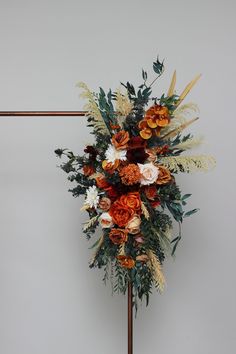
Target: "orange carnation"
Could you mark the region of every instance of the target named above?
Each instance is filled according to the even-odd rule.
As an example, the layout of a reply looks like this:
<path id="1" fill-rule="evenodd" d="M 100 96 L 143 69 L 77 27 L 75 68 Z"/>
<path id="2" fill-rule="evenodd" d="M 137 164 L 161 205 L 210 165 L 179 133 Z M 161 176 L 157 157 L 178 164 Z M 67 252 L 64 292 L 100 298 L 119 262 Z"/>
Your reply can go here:
<path id="1" fill-rule="evenodd" d="M 119 245 L 127 241 L 128 237 L 128 235 L 127 231 L 123 229 L 114 228 L 110 230 L 109 236 L 110 240 L 115 244 Z"/>
<path id="2" fill-rule="evenodd" d="M 161 185 L 169 183 L 172 179 L 172 178 L 171 174 L 169 170 L 163 166 L 158 166 L 159 174 L 158 173 L 158 178 L 156 182 L 159 185 Z"/>
<path id="3" fill-rule="evenodd" d="M 114 134 L 111 140 L 113 145 L 114 145 L 117 150 L 119 150 L 126 149 L 128 145 L 129 137 L 129 133 L 127 131 L 123 130 L 122 130 L 115 134 Z"/>
<path id="4" fill-rule="evenodd" d="M 124 205 L 136 211 L 141 209 L 141 201 L 139 192 L 131 192 L 126 195 L 122 195 L 120 198 L 120 202 Z"/>
<path id="5" fill-rule="evenodd" d="M 102 168 L 107 172 L 111 174 L 113 174 L 116 169 L 118 168 L 119 164 L 119 160 L 115 160 L 115 162 L 113 163 L 109 162 L 106 160 L 105 159 L 102 163 Z"/>
<path id="6" fill-rule="evenodd" d="M 128 165 L 123 167 L 120 171 L 119 174 L 121 178 L 122 183 L 126 185 L 131 185 L 135 184 L 139 182 L 141 177 L 141 173 L 139 167 L 135 164 L 128 164 Z"/>
<path id="7" fill-rule="evenodd" d="M 118 258 L 116 259 L 118 259 L 121 266 L 128 269 L 132 269 L 135 265 L 135 262 L 131 256 L 120 255 L 116 257 Z"/>
<path id="8" fill-rule="evenodd" d="M 112 218 L 114 223 L 120 227 L 125 227 L 129 221 L 130 221 L 134 214 L 134 210 L 125 205 L 120 202 L 120 200 L 116 200 L 112 205 L 109 211 L 109 215 L 110 214 Z"/>

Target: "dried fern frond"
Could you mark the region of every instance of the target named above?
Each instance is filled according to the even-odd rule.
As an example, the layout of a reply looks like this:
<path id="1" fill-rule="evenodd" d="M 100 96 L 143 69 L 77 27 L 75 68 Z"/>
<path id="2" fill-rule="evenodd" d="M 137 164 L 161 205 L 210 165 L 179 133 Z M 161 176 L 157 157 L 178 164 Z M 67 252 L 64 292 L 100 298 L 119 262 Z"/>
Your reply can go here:
<path id="1" fill-rule="evenodd" d="M 124 94 L 121 90 L 118 89 L 116 92 L 116 110 L 118 114 L 124 117 L 128 116 L 130 112 L 131 112 L 133 108 L 133 104 L 130 100 L 126 91 Z"/>
<path id="2" fill-rule="evenodd" d="M 86 222 L 83 228 L 83 232 L 86 232 L 89 228 L 93 226 L 98 219 L 99 215 L 95 216 Z"/>
<path id="3" fill-rule="evenodd" d="M 161 137 L 164 139 L 169 139 L 174 137 L 178 134 L 179 134 L 190 125 L 194 122 L 200 118 L 196 117 L 192 119 L 191 120 L 184 123 L 178 127 L 176 129 L 172 130 L 165 135 Z"/>
<path id="4" fill-rule="evenodd" d="M 179 127 L 184 124 L 187 123 L 189 117 L 190 119 L 193 113 L 195 113 L 193 114 L 199 113 L 199 109 L 197 105 L 194 103 L 190 102 L 190 103 L 182 105 L 176 109 L 173 113 L 173 117 L 170 122 L 166 127 L 161 130 L 161 137 L 162 137 L 171 131 L 178 128 Z"/>
<path id="5" fill-rule="evenodd" d="M 179 119 L 188 117 L 193 113 L 199 113 L 199 109 L 198 105 L 192 102 L 186 104 L 184 104 L 177 108 L 173 113 L 173 117 Z"/>
<path id="6" fill-rule="evenodd" d="M 147 263 L 147 264 L 153 275 L 153 280 L 154 278 L 155 285 L 161 293 L 164 289 L 165 283 L 165 279 L 163 274 L 161 265 L 159 260 L 155 254 L 152 250 L 148 250 L 147 253 L 149 260 Z"/>
<path id="7" fill-rule="evenodd" d="M 190 173 L 193 172 L 200 170 L 201 171 L 207 171 L 211 169 L 215 166 L 216 162 L 214 157 L 213 156 L 203 155 L 197 155 L 195 156 L 176 156 L 164 157 L 160 160 L 163 165 L 170 170 L 175 173 L 182 172 Z"/>
<path id="8" fill-rule="evenodd" d="M 176 69 L 173 74 L 170 86 L 168 91 L 167 96 L 169 96 L 169 97 L 173 95 L 174 93 L 176 82 Z"/>
<path id="9" fill-rule="evenodd" d="M 149 219 L 150 218 L 150 214 L 149 214 L 148 210 L 143 202 L 141 204 L 141 209 L 143 214 L 146 219 Z"/>
<path id="10" fill-rule="evenodd" d="M 176 107 L 178 107 L 190 91 L 200 78 L 201 76 L 201 74 L 200 74 L 194 78 L 185 88 L 181 94 L 180 96 L 177 104 Z"/>
<path id="11" fill-rule="evenodd" d="M 79 82 L 76 86 L 84 90 L 80 95 L 80 97 L 81 97 L 88 100 L 88 101 L 89 102 L 84 105 L 84 109 L 86 110 L 86 116 L 88 116 L 93 117 L 94 121 L 90 123 L 94 126 L 94 128 L 97 130 L 104 133 L 105 134 L 109 134 L 109 130 L 107 128 L 95 99 L 94 93 L 90 90 L 86 84 L 82 82 Z"/>
<path id="12" fill-rule="evenodd" d="M 203 143 L 204 139 L 202 136 L 198 136 L 200 137 L 194 137 L 190 138 L 187 140 L 174 146 L 174 149 L 186 150 L 191 149 L 197 147 Z"/>
<path id="13" fill-rule="evenodd" d="M 104 236 L 102 235 L 100 238 L 95 252 L 89 263 L 91 267 L 92 266 L 93 266 L 97 255 L 99 250 L 100 250 L 100 249 L 102 245 L 104 240 Z"/>

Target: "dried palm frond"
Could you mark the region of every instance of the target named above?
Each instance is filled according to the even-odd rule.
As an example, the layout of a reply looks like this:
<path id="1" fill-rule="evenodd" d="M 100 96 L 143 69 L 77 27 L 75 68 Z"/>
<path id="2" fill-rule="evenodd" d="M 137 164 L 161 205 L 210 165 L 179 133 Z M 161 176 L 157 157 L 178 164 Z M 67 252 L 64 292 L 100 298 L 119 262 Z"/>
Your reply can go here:
<path id="1" fill-rule="evenodd" d="M 180 133 L 186 128 L 194 122 L 200 118 L 196 117 L 192 119 L 191 120 L 184 123 L 178 127 L 173 130 L 172 130 L 165 135 L 161 137 L 164 139 L 169 139 L 174 137 L 178 134 Z"/>
<path id="2" fill-rule="evenodd" d="M 169 96 L 169 97 L 173 95 L 174 93 L 176 82 L 176 69 L 173 74 L 170 86 L 168 91 L 167 96 Z"/>
<path id="3" fill-rule="evenodd" d="M 88 100 L 88 101 L 89 102 L 84 105 L 84 109 L 86 110 L 86 116 L 92 117 L 93 121 L 89 123 L 97 130 L 105 134 L 109 134 L 109 131 L 104 121 L 98 106 L 96 102 L 94 93 L 90 90 L 86 84 L 82 82 L 79 82 L 76 86 L 83 89 L 85 91 L 80 94 L 80 98 L 81 97 Z"/>
<path id="4" fill-rule="evenodd" d="M 194 172 L 199 170 L 203 171 L 207 171 L 211 169 L 215 166 L 216 162 L 214 157 L 213 156 L 203 155 L 198 155 L 194 156 L 174 156 L 164 157 L 160 160 L 163 165 L 174 173 L 183 172 L 189 173 Z"/>
<path id="5" fill-rule="evenodd" d="M 188 117 L 193 113 L 199 113 L 199 110 L 198 105 L 192 102 L 191 102 L 182 105 L 176 109 L 175 110 L 173 113 L 173 117 L 179 119 Z"/>
<path id="6" fill-rule="evenodd" d="M 148 250 L 147 253 L 149 260 L 147 263 L 147 264 L 153 275 L 153 280 L 154 278 L 155 285 L 161 293 L 164 289 L 165 283 L 165 279 L 163 274 L 161 265 L 159 260 L 155 254 L 152 250 Z"/>
<path id="7" fill-rule="evenodd" d="M 200 78 L 201 76 L 201 74 L 200 74 L 194 78 L 185 88 L 179 97 L 179 99 L 176 105 L 176 107 L 178 107 L 190 91 Z"/>

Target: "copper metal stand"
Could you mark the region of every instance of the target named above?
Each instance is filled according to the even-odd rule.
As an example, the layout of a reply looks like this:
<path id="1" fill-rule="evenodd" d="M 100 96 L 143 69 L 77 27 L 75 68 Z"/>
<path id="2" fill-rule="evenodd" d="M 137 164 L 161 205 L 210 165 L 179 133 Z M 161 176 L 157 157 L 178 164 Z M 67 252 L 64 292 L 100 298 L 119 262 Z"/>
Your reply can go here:
<path id="1" fill-rule="evenodd" d="M 128 354 L 133 354 L 133 314 L 132 291 L 132 284 L 133 283 L 129 282 L 128 287 Z"/>
<path id="2" fill-rule="evenodd" d="M 85 116 L 86 112 L 84 111 L 0 111 L 0 116 L 5 117 L 11 116 L 14 117 L 33 117 L 37 116 L 44 117 L 52 116 L 56 117 L 63 116 L 74 116 L 76 117 L 81 116 Z M 132 292 L 132 285 L 129 281 L 128 288 L 128 354 L 133 354 L 133 313 Z"/>

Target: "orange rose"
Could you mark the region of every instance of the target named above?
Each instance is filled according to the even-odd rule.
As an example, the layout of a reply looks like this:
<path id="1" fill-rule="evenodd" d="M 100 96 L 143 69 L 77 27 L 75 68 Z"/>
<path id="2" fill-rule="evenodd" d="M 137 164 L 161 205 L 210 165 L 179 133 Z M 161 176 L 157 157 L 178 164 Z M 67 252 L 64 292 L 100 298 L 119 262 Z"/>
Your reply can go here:
<path id="1" fill-rule="evenodd" d="M 83 168 L 83 172 L 85 176 L 92 176 L 90 175 L 94 174 L 95 170 L 93 166 L 89 165 L 84 165 Z"/>
<path id="2" fill-rule="evenodd" d="M 111 205 L 111 200 L 109 198 L 103 197 L 102 197 L 99 202 L 99 208 L 103 210 L 104 211 L 108 211 Z"/>
<path id="3" fill-rule="evenodd" d="M 124 205 L 134 210 L 140 210 L 141 206 L 141 201 L 139 192 L 131 192 L 126 195 L 122 195 L 120 198 L 120 202 Z"/>
<path id="4" fill-rule="evenodd" d="M 156 183 L 159 185 L 161 185 L 169 183 L 172 179 L 172 177 L 169 170 L 163 166 L 158 166 L 159 173 L 158 176 Z"/>
<path id="5" fill-rule="evenodd" d="M 117 150 L 119 150 L 126 149 L 128 145 L 129 137 L 129 133 L 124 130 L 122 130 L 115 134 L 114 134 L 111 140 L 113 145 L 114 145 Z"/>
<path id="6" fill-rule="evenodd" d="M 110 230 L 109 236 L 110 240 L 115 244 L 119 245 L 127 241 L 128 237 L 128 232 L 123 229 L 118 229 L 114 228 Z"/>
<path id="7" fill-rule="evenodd" d="M 128 269 L 132 269 L 135 265 L 135 262 L 131 256 L 120 255 L 116 257 L 118 258 L 116 259 L 118 259 L 121 266 Z"/>
<path id="8" fill-rule="evenodd" d="M 112 204 L 112 205 L 109 211 L 114 223 L 120 227 L 125 227 L 134 214 L 134 210 L 124 205 L 118 200 Z"/>
<path id="9" fill-rule="evenodd" d="M 114 164 L 110 162 L 109 162 L 106 160 L 105 159 L 102 163 L 102 168 L 107 172 L 111 174 L 113 174 L 116 169 L 118 168 L 119 164 L 119 160 L 115 160 Z"/>

